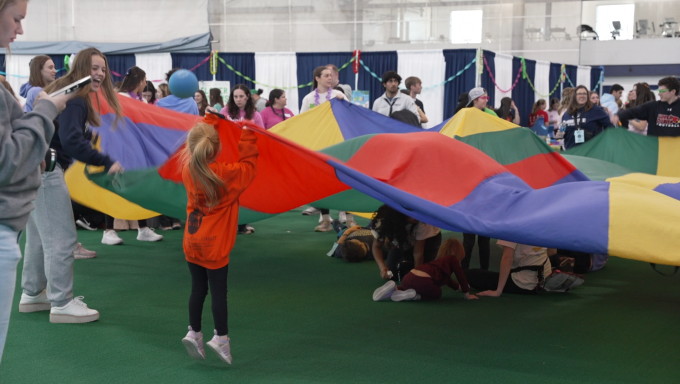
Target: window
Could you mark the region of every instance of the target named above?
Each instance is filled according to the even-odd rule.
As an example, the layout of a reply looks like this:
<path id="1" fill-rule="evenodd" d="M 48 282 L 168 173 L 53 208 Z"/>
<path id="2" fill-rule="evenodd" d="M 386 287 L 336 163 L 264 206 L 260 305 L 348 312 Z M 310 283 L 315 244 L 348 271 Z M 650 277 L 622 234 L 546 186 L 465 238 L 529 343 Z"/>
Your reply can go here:
<path id="1" fill-rule="evenodd" d="M 471 11 L 452 11 L 450 15 L 450 39 L 453 44 L 479 44 L 482 40 L 482 20 L 483 10 L 473 10 Z"/>
<path id="2" fill-rule="evenodd" d="M 596 11 L 596 30 L 600 40 L 611 40 L 615 37 L 618 40 L 632 40 L 635 32 L 634 18 L 635 4 L 623 4 L 621 5 L 609 5 L 597 6 Z M 621 28 L 618 35 L 613 36 L 612 32 L 615 30 L 613 22 L 620 22 Z"/>

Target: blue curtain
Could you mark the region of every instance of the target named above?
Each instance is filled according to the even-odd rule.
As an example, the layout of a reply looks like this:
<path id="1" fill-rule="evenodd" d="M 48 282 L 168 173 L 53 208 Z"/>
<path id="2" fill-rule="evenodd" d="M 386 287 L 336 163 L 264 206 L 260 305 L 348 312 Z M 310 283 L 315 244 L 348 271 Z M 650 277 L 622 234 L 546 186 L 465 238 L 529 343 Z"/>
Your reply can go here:
<path id="1" fill-rule="evenodd" d="M 483 73 L 481 76 L 481 86 L 486 89 L 489 97 L 489 105 L 492 106 L 495 98 L 495 86 L 485 64 Z M 486 60 L 488 64 L 489 69 L 495 76 L 495 53 L 490 51 L 483 51 L 483 55 Z"/>
<path id="2" fill-rule="evenodd" d="M 334 64 L 339 68 L 352 59 L 352 52 L 329 52 L 325 53 L 297 53 L 297 65 L 298 85 L 306 84 L 313 81 L 313 72 L 316 67 L 323 66 L 330 64 Z M 349 84 L 354 88 L 355 79 L 353 71 L 350 64 L 346 69 L 341 71 L 339 77 L 340 84 Z M 301 107 L 303 98 L 312 91 L 311 87 L 298 88 L 299 100 L 299 106 Z"/>
<path id="3" fill-rule="evenodd" d="M 122 81 L 128 69 L 136 65 L 136 59 L 134 54 L 125 54 L 121 55 L 106 55 L 109 66 L 109 70 L 117 73 L 122 76 L 120 77 L 112 74 L 112 80 L 114 83 L 118 81 Z M 62 60 L 62 67 L 63 65 L 63 58 Z"/>
<path id="4" fill-rule="evenodd" d="M 252 79 L 255 78 L 255 53 L 219 53 L 219 57 L 234 68 L 235 70 Z M 171 53 L 172 58 L 173 68 L 192 69 L 211 54 L 209 53 L 200 53 L 196 54 L 190 53 Z M 223 64 L 219 61 L 216 77 L 217 81 L 229 81 L 232 87 L 237 84 L 245 84 L 251 89 L 255 87 L 255 84 L 237 75 Z M 209 81 L 213 78 L 210 72 L 209 61 L 199 67 L 194 71 L 199 81 Z"/>
<path id="5" fill-rule="evenodd" d="M 361 59 L 369 69 L 379 76 L 388 71 L 397 71 L 398 67 L 398 55 L 395 50 L 390 52 L 361 52 Z M 384 89 L 380 80 L 376 79 L 361 66 L 359 69 L 358 90 L 368 90 L 370 93 L 370 109 L 374 101 L 384 93 Z M 352 85 L 354 88 L 354 83 L 352 80 Z"/>
<path id="6" fill-rule="evenodd" d="M 527 79 L 520 78 L 516 86 L 512 92 L 512 97 L 519 112 L 520 116 L 520 125 L 524 127 L 528 127 L 528 121 L 535 99 L 535 94 Z M 535 76 L 536 61 L 525 59 L 527 77 L 534 80 Z M 513 57 L 513 83 L 520 68 L 521 64 L 521 59 L 517 57 Z M 546 100 L 547 104 L 550 101 Z"/>
<path id="7" fill-rule="evenodd" d="M 579 85 L 577 82 L 577 66 L 571 65 L 566 65 L 566 72 L 569 78 L 575 87 Z M 571 84 L 569 82 L 569 80 L 565 80 L 564 88 L 565 87 L 571 87 Z"/>
<path id="8" fill-rule="evenodd" d="M 476 68 L 476 64 L 473 64 L 470 68 L 450 82 L 446 83 L 444 93 L 444 120 L 451 118 L 458 103 L 458 98 L 461 93 L 468 92 L 475 86 Z M 443 50 L 446 63 L 446 70 L 445 79 L 455 75 L 474 59 L 476 55 L 476 49 L 459 49 L 455 50 Z"/>
<path id="9" fill-rule="evenodd" d="M 589 86 L 590 90 L 599 92 L 599 86 L 597 90 L 593 88 L 598 84 L 598 83 L 600 79 L 600 76 L 603 70 L 599 66 L 597 67 L 592 67 L 591 70 L 591 83 Z"/>
<path id="10" fill-rule="evenodd" d="M 50 56 L 54 62 L 55 68 L 57 71 L 56 78 L 59 78 L 63 76 L 67 73 L 64 69 L 64 61 L 65 55 L 62 55 L 52 54 L 48 56 Z"/>
<path id="11" fill-rule="evenodd" d="M 558 84 L 560 80 L 561 68 L 561 64 L 557 63 L 550 63 L 549 79 L 549 83 L 550 91 L 552 91 L 554 87 Z M 562 99 L 559 85 L 557 89 L 551 96 L 551 98 L 555 98 Z M 565 87 L 569 87 L 568 83 L 562 86 Z"/>
<path id="12" fill-rule="evenodd" d="M 0 54 L 0 71 L 2 72 L 6 72 L 5 61 L 5 56 L 4 54 Z"/>

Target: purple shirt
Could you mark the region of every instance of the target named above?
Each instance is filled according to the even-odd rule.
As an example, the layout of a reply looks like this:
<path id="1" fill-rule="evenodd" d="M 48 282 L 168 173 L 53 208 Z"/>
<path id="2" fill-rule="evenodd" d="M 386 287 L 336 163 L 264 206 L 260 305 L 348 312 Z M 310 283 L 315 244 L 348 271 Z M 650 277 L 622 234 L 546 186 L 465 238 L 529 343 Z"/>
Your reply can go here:
<path id="1" fill-rule="evenodd" d="M 294 116 L 294 114 L 290 110 L 286 108 L 282 109 L 275 109 L 271 107 L 268 107 L 261 111 L 260 114 L 264 124 L 264 129 L 269 129 L 277 124 Z"/>

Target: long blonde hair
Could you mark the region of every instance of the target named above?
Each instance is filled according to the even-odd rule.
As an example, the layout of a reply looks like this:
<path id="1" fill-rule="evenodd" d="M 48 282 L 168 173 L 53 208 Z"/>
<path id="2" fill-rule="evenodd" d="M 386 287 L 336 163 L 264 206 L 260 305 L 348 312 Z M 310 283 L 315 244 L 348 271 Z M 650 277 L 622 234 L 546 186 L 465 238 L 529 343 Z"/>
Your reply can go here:
<path id="1" fill-rule="evenodd" d="M 219 204 L 221 199 L 220 192 L 225 188 L 225 184 L 209 166 L 210 162 L 214 161 L 221 149 L 219 134 L 212 125 L 201 122 L 195 125 L 189 132 L 186 141 L 185 148 L 182 153 L 182 164 L 189 167 L 189 172 L 194 183 L 199 191 L 203 193 L 207 207 L 212 208 Z M 196 202 L 200 201 L 198 196 L 193 196 Z"/>
<path id="2" fill-rule="evenodd" d="M 451 238 L 444 241 L 440 247 L 437 254 L 436 259 L 440 259 L 440 258 L 445 256 L 452 255 L 460 262 L 465 258 L 465 251 L 463 246 L 460 241 L 454 238 Z"/>
<path id="3" fill-rule="evenodd" d="M 66 75 L 56 80 L 45 88 L 45 92 L 49 94 L 83 78 L 91 75 L 92 61 L 92 56 L 97 55 L 104 59 L 105 65 L 105 77 L 102 82 L 100 88 L 101 92 L 112 110 L 115 112 L 116 118 L 114 122 L 114 128 L 118 121 L 122 119 L 122 110 L 112 83 L 108 62 L 105 55 L 96 48 L 86 48 L 77 53 L 70 70 Z M 97 127 L 101 125 L 101 121 L 99 113 L 93 108 L 91 99 L 89 94 L 92 86 L 88 84 L 77 92 L 75 97 L 80 97 L 84 99 L 88 108 L 87 122 L 92 126 Z M 97 93 L 97 102 L 99 105 L 99 97 Z"/>
<path id="4" fill-rule="evenodd" d="M 2 13 L 5 9 L 7 7 L 17 2 L 19 0 L 0 0 L 0 13 Z M 8 56 L 6 59 L 10 56 L 11 56 L 11 50 L 9 45 L 6 47 L 4 47 L 6 51 L 6 56 Z M 7 64 L 7 60 L 5 60 L 4 66 L 5 68 Z"/>

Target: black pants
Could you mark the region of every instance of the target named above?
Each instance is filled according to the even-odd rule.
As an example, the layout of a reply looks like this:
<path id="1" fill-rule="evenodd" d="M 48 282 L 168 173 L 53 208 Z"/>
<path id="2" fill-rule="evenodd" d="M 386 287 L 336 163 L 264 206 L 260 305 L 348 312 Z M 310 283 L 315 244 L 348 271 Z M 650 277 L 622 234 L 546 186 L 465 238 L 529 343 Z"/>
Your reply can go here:
<path id="1" fill-rule="evenodd" d="M 385 260 L 386 265 L 393 275 L 393 280 L 400 281 L 410 270 L 414 268 L 414 248 L 405 251 L 399 248 L 395 247 L 389 251 L 386 261 Z M 442 239 L 441 233 L 425 240 L 424 258 L 423 263 L 431 262 L 436 258 L 438 250 L 441 245 Z"/>
<path id="2" fill-rule="evenodd" d="M 465 272 L 469 285 L 479 291 L 496 290 L 498 286 L 499 272 L 495 272 L 481 269 L 467 269 Z M 503 290 L 503 293 L 522 294 L 533 294 L 538 293 L 534 290 L 529 290 L 518 287 L 513 281 L 511 276 L 509 276 Z"/>
<path id="3" fill-rule="evenodd" d="M 216 270 L 208 269 L 193 263 L 189 262 L 189 268 L 192 278 L 192 288 L 189 303 L 189 318 L 192 329 L 196 332 L 201 332 L 202 315 L 203 307 L 209 288 L 211 293 L 213 318 L 216 332 L 218 336 L 228 335 L 227 285 L 228 265 Z"/>
<path id="4" fill-rule="evenodd" d="M 592 259 L 591 254 L 587 253 L 567 250 L 561 250 L 557 249 L 557 254 L 550 257 L 551 264 L 554 268 L 558 268 L 564 272 L 569 272 L 579 274 L 583 274 L 589 272 L 592 267 Z M 570 266 L 572 270 L 568 270 Z"/>
<path id="5" fill-rule="evenodd" d="M 160 215 L 162 216 L 159 216 L 160 225 L 163 227 L 172 227 L 172 225 L 176 223 L 180 223 L 180 220 L 164 215 Z"/>
<path id="6" fill-rule="evenodd" d="M 330 212 L 330 210 L 328 209 L 319 208 L 319 210 L 322 215 L 327 214 L 331 213 Z"/>
<path id="7" fill-rule="evenodd" d="M 476 237 L 479 249 L 480 269 L 485 270 L 489 270 L 490 250 L 490 238 L 473 234 L 465 233 L 463 244 L 465 251 L 465 258 L 462 260 L 461 265 L 463 269 L 469 269 L 472 252 L 475 244 L 475 239 Z"/>
<path id="8" fill-rule="evenodd" d="M 110 229 L 114 229 L 114 220 L 113 216 L 105 215 L 105 229 L 110 230 Z M 138 220 L 138 224 L 139 228 L 143 228 L 148 226 L 147 224 L 147 220 Z"/>

